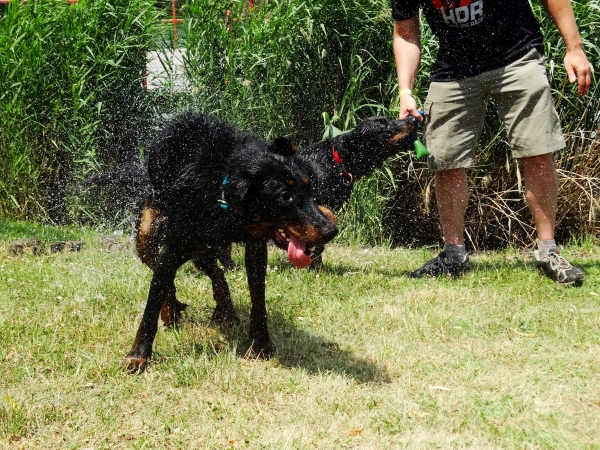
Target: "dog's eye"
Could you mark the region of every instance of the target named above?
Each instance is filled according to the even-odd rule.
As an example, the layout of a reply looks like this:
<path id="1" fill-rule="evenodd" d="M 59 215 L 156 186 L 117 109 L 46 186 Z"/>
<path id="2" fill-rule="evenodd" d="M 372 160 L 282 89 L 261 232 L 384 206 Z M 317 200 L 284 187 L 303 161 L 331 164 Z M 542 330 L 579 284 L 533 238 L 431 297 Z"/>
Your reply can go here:
<path id="1" fill-rule="evenodd" d="M 284 205 L 288 205 L 292 203 L 293 199 L 292 195 L 287 191 L 286 191 L 282 193 L 279 198 L 280 203 Z"/>

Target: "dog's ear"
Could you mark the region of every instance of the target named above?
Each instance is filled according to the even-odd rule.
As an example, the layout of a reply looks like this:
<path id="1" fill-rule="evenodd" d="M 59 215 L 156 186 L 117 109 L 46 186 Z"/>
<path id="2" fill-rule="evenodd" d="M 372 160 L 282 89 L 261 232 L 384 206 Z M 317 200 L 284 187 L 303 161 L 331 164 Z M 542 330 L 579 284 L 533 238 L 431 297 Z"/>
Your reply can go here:
<path id="1" fill-rule="evenodd" d="M 252 177 L 249 171 L 243 170 L 237 173 L 230 178 L 226 189 L 228 200 L 235 204 L 242 202 L 245 198 L 249 190 L 252 183 Z"/>
<path id="2" fill-rule="evenodd" d="M 242 204 L 246 202 L 254 187 L 259 179 L 261 179 L 261 173 L 263 170 L 259 161 L 246 161 L 247 163 L 244 167 L 239 169 L 229 177 L 229 181 L 226 190 L 229 201 L 234 204 Z"/>
<path id="3" fill-rule="evenodd" d="M 290 140 L 284 137 L 276 137 L 273 141 L 269 146 L 269 150 L 274 153 L 278 154 L 282 156 L 287 157 L 293 156 L 297 148 L 292 144 Z"/>
<path id="4" fill-rule="evenodd" d="M 280 155 L 269 152 L 264 152 L 261 157 L 256 155 L 251 159 L 246 159 L 243 165 L 240 165 L 238 170 L 232 173 L 229 177 L 229 181 L 226 189 L 227 199 L 233 203 L 245 204 L 261 191 L 268 191 L 276 185 L 274 175 L 282 172 L 285 165 L 285 158 Z"/>

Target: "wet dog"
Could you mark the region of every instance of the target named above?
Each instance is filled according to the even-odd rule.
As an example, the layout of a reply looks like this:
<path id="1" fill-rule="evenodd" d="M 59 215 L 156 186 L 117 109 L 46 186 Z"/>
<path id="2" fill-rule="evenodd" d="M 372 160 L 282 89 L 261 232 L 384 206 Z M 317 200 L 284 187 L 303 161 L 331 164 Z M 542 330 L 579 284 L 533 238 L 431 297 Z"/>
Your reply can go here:
<path id="1" fill-rule="evenodd" d="M 127 368 L 133 372 L 144 370 L 151 355 L 159 317 L 173 322 L 185 306 L 176 300 L 174 278 L 179 267 L 189 259 L 210 278 L 216 305 L 211 319 L 220 324 L 238 325 L 240 321 L 234 309 L 224 274 L 217 264 L 217 251 L 233 242 L 245 242 L 245 262 L 251 299 L 250 323 L 251 355 L 268 359 L 276 351 L 268 332 L 265 299 L 265 279 L 267 263 L 267 240 L 272 238 L 280 246 L 287 250 L 290 262 L 297 266 L 306 265 L 310 247 L 323 245 L 335 237 L 337 230 L 331 212 L 317 204 L 311 181 L 311 169 L 307 163 L 294 157 L 285 156 L 291 146 L 285 139 L 278 139 L 270 144 L 247 133 L 239 131 L 210 117 L 188 112 L 165 128 L 149 148 L 147 163 L 147 173 L 153 191 L 146 202 L 137 224 L 137 248 L 141 259 L 154 271 L 145 310 L 134 343 L 125 361 Z"/>
<path id="2" fill-rule="evenodd" d="M 311 176 L 315 189 L 317 203 L 337 213 L 351 195 L 354 183 L 363 177 L 370 175 L 390 157 L 404 151 L 412 149 L 417 136 L 417 121 L 412 117 L 402 120 L 395 120 L 385 117 L 372 117 L 362 121 L 352 130 L 332 138 L 328 138 L 308 146 L 298 148 L 293 158 L 299 163 L 310 165 Z M 319 269 L 322 264 L 323 246 L 317 246 L 312 253 L 311 269 Z"/>
<path id="3" fill-rule="evenodd" d="M 371 174 L 389 158 L 403 151 L 411 150 L 417 137 L 418 122 L 412 117 L 402 120 L 395 120 L 385 117 L 377 116 L 363 120 L 353 130 L 295 150 L 285 145 L 274 146 L 272 150 L 285 154 L 293 151 L 295 160 L 300 164 L 309 165 L 312 180 L 315 188 L 315 198 L 318 204 L 326 207 L 331 211 L 338 212 L 350 197 L 356 181 Z M 323 246 L 316 246 L 309 256 L 304 256 L 304 263 L 317 270 L 322 266 Z M 220 261 L 225 262 L 230 249 L 220 248 Z"/>

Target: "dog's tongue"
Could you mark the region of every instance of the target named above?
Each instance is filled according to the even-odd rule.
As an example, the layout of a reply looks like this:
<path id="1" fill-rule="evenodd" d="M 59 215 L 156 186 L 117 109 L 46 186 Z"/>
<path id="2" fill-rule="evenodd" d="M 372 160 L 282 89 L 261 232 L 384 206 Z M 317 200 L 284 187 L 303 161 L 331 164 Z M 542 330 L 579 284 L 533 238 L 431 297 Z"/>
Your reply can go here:
<path id="1" fill-rule="evenodd" d="M 306 243 L 295 236 L 291 234 L 288 249 L 288 261 L 296 267 L 301 268 L 305 267 L 311 263 L 311 258 L 304 253 L 306 247 Z"/>

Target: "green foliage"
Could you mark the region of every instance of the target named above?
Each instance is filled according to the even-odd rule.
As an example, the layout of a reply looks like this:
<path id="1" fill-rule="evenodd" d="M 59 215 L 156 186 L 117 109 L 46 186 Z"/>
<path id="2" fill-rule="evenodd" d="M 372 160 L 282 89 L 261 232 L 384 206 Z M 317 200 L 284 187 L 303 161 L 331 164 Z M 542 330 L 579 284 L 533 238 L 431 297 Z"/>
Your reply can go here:
<path id="1" fill-rule="evenodd" d="M 98 194 L 91 203 L 72 189 L 81 177 L 142 153 L 145 141 L 168 117 L 189 107 L 202 110 L 266 138 L 284 134 L 300 146 L 321 138 L 323 131 L 322 117 L 341 130 L 351 129 L 360 119 L 379 114 L 394 116 L 398 110 L 396 71 L 391 47 L 392 23 L 388 0 L 258 1 L 252 10 L 247 1 L 186 0 L 179 3 L 179 45 L 186 48 L 184 61 L 190 89 L 182 93 L 168 87 L 154 91 L 144 91 L 139 83 L 148 50 L 173 49 L 171 28 L 158 20 L 170 14 L 169 2 L 154 3 L 149 0 L 82 1 L 74 5 L 43 0 L 25 5 L 15 1 L 9 4 L 0 18 L 0 215 L 10 217 L 34 217 L 41 220 L 124 221 L 122 210 L 133 203 Z M 409 155 L 400 155 L 385 168 L 359 183 L 339 222 L 343 224 L 342 240 L 373 243 L 436 243 L 439 238 L 430 173 Z M 549 76 L 569 146 L 559 156 L 559 166 L 566 191 L 559 219 L 564 228 L 577 233 L 592 232 L 600 166 L 588 164 L 599 159 L 597 134 L 600 107 L 597 87 L 588 97 L 578 98 L 567 81 L 562 64 L 565 44 L 539 2 L 532 3 L 544 31 Z M 532 229 L 510 225 L 528 223 L 525 211 L 509 209 L 498 216 L 493 204 L 499 198 L 521 201 L 516 165 L 506 166 L 507 147 L 499 117 L 490 109 L 485 125 L 477 167 L 470 172 L 477 202 L 469 213 L 468 226 L 478 246 L 493 245 L 480 239 L 495 236 L 495 243 L 527 243 Z M 572 2 L 588 57 L 595 66 L 600 59 L 600 8 L 598 0 L 584 0 Z M 438 45 L 422 18 L 422 63 L 413 92 L 421 103 L 427 95 L 429 70 L 434 61 Z M 427 223 L 422 238 L 415 239 L 416 222 Z M 500 229 L 489 229 L 487 222 L 498 222 Z M 482 210 L 492 211 L 491 216 L 479 215 Z"/>
<path id="2" fill-rule="evenodd" d="M 28 239 L 33 238 L 44 244 L 56 241 L 70 241 L 82 239 L 85 235 L 80 229 L 73 229 L 64 226 L 60 227 L 55 226 L 43 225 L 35 222 L 17 221 L 0 221 L 0 235 L 3 239 L 15 241 L 24 238 Z"/>
<path id="3" fill-rule="evenodd" d="M 373 245 L 390 245 L 389 235 L 384 228 L 383 221 L 385 209 L 394 188 L 394 179 L 389 167 L 386 163 L 383 168 L 376 170 L 373 175 L 358 181 L 353 190 L 351 197 L 343 209 L 339 220 L 340 234 L 337 239 L 344 242 L 361 243 Z"/>
<path id="4" fill-rule="evenodd" d="M 323 111 L 340 117 L 341 128 L 353 127 L 358 119 L 380 112 L 394 95 L 383 89 L 384 83 L 394 69 L 391 47 L 391 27 L 387 1 L 377 0 L 346 2 L 340 0 L 297 2 L 282 1 L 258 2 L 256 7 L 250 10 L 246 1 L 231 1 L 229 5 L 209 0 L 189 0 L 185 6 L 186 25 L 187 69 L 193 84 L 194 99 L 202 109 L 216 112 L 225 119 L 264 135 L 283 134 L 293 137 L 298 143 L 319 140 L 322 133 L 321 118 Z"/>
<path id="5" fill-rule="evenodd" d="M 83 1 L 71 6 L 66 2 L 41 1 L 26 3 L 11 2 L 0 22 L 0 181 L 0 214 L 15 217 L 41 217 L 59 219 L 63 217 L 67 185 L 114 154 L 115 140 L 124 138 L 123 131 L 135 117 L 136 106 L 141 94 L 141 74 L 145 64 L 146 52 L 152 42 L 152 31 L 158 19 L 150 0 Z"/>

